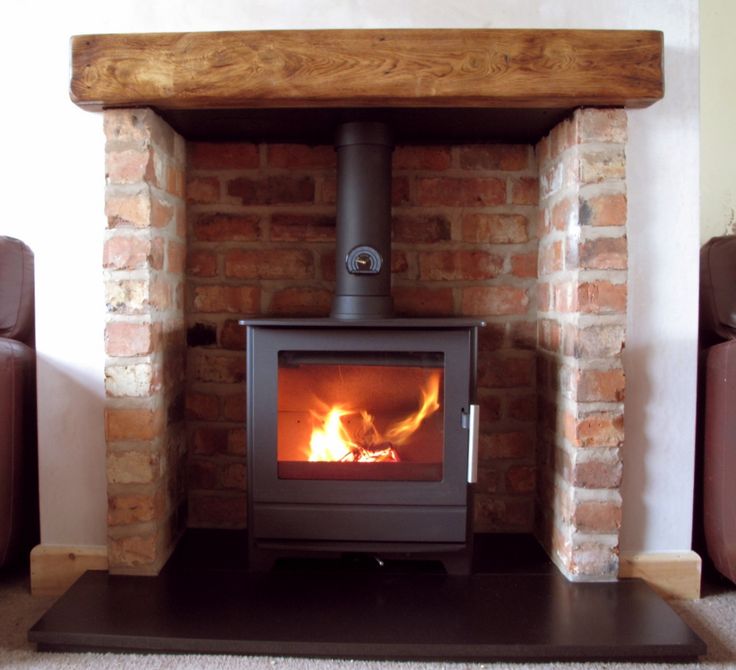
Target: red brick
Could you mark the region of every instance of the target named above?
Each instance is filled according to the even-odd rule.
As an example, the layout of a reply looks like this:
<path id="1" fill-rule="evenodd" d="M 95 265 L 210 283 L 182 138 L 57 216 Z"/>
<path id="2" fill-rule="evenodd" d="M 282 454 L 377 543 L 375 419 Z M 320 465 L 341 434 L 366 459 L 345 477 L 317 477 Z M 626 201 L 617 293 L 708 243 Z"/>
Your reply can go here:
<path id="1" fill-rule="evenodd" d="M 547 351 L 554 352 L 559 352 L 561 347 L 561 327 L 559 323 L 553 320 L 545 319 L 540 319 L 538 323 L 538 339 L 540 348 Z"/>
<path id="2" fill-rule="evenodd" d="M 577 141 L 581 143 L 592 142 L 606 142 L 624 144 L 627 139 L 627 117 L 624 109 L 599 109 L 587 108 L 576 113 L 577 131 Z"/>
<path id="3" fill-rule="evenodd" d="M 515 205 L 525 205 L 536 206 L 539 202 L 539 182 L 537 178 L 527 177 L 511 178 L 511 203 Z"/>
<path id="4" fill-rule="evenodd" d="M 245 421 L 246 409 L 246 398 L 245 393 L 232 393 L 223 397 L 223 419 L 227 421 L 236 422 L 241 424 Z"/>
<path id="5" fill-rule="evenodd" d="M 108 537 L 108 548 L 110 565 L 114 567 L 134 567 L 151 564 L 155 562 L 158 556 L 157 547 L 157 539 L 156 535 L 134 535 L 117 538 L 113 537 Z"/>
<path id="6" fill-rule="evenodd" d="M 320 254 L 319 265 L 322 279 L 329 281 L 334 282 L 336 277 L 336 254 L 334 250 L 325 250 Z"/>
<path id="7" fill-rule="evenodd" d="M 530 435 L 524 432 L 517 431 L 515 432 L 496 433 L 488 435 L 482 434 L 480 437 L 480 458 L 485 459 L 518 459 L 531 457 L 533 454 L 533 441 Z"/>
<path id="8" fill-rule="evenodd" d="M 219 143 L 191 142 L 188 146 L 188 159 L 190 168 L 196 170 L 217 170 L 254 169 L 259 167 L 260 163 L 258 146 L 250 143 Z"/>
<path id="9" fill-rule="evenodd" d="M 224 272 L 226 277 L 242 279 L 305 279 L 314 277 L 314 265 L 312 252 L 301 249 L 241 250 L 237 249 L 226 253 L 224 261 Z"/>
<path id="10" fill-rule="evenodd" d="M 511 256 L 511 274 L 520 278 L 527 278 L 531 279 L 536 278 L 537 274 L 538 255 L 536 251 L 522 254 L 516 254 Z"/>
<path id="11" fill-rule="evenodd" d="M 478 336 L 478 350 L 482 352 L 485 351 L 494 351 L 503 347 L 506 339 L 506 326 L 503 324 L 489 323 L 484 327 L 479 329 Z"/>
<path id="12" fill-rule="evenodd" d="M 300 214 L 273 214 L 271 218 L 270 237 L 271 241 L 280 241 L 334 242 L 336 236 L 335 217 L 330 215 Z"/>
<path id="13" fill-rule="evenodd" d="M 579 251 L 580 266 L 587 269 L 614 270 L 627 270 L 627 242 L 625 236 L 615 238 L 599 238 L 586 241 L 580 244 Z"/>
<path id="14" fill-rule="evenodd" d="M 551 217 L 551 227 L 556 230 L 565 231 L 575 223 L 571 218 L 574 211 L 575 211 L 573 202 L 570 198 L 566 198 L 556 203 L 552 208 Z"/>
<path id="15" fill-rule="evenodd" d="M 191 495 L 188 500 L 189 519 L 192 526 L 232 528 L 241 528 L 245 526 L 246 520 L 246 495 L 233 495 L 229 492 L 220 494 L 203 494 Z"/>
<path id="16" fill-rule="evenodd" d="M 106 239 L 104 247 L 103 256 L 103 267 L 114 270 L 133 270 L 147 267 L 152 254 L 151 241 L 129 235 L 120 235 Z"/>
<path id="17" fill-rule="evenodd" d="M 451 237 L 451 223 L 445 215 L 396 215 L 393 220 L 393 241 L 397 243 L 432 243 L 449 241 Z"/>
<path id="18" fill-rule="evenodd" d="M 272 295 L 268 310 L 268 315 L 291 316 L 328 316 L 332 301 L 332 293 L 328 290 L 316 288 L 300 288 L 295 287 L 279 290 Z"/>
<path id="19" fill-rule="evenodd" d="M 222 348 L 232 350 L 245 351 L 245 337 L 246 331 L 245 327 L 240 325 L 237 320 L 227 319 L 223 324 L 220 336 L 220 344 Z"/>
<path id="20" fill-rule="evenodd" d="M 195 204 L 210 204 L 217 203 L 220 198 L 220 182 L 218 178 L 214 177 L 188 177 L 186 184 L 186 197 L 188 203 Z"/>
<path id="21" fill-rule="evenodd" d="M 579 180 L 581 184 L 593 184 L 608 181 L 624 180 L 626 176 L 625 169 L 625 156 L 624 147 L 610 146 L 606 148 L 589 148 L 581 152 L 579 158 Z"/>
<path id="22" fill-rule="evenodd" d="M 509 346 L 516 349 L 521 349 L 536 350 L 537 340 L 537 325 L 536 321 L 509 321 L 508 327 L 509 331 Z"/>
<path id="23" fill-rule="evenodd" d="M 391 255 L 391 271 L 394 275 L 407 277 L 409 273 L 409 260 L 408 256 L 404 251 L 393 249 Z"/>
<path id="24" fill-rule="evenodd" d="M 546 246 L 540 246 L 539 251 L 539 275 L 543 276 L 564 270 L 563 242 L 556 241 Z"/>
<path id="25" fill-rule="evenodd" d="M 187 367 L 187 374 L 189 378 L 195 381 L 214 383 L 232 384 L 244 382 L 245 378 L 245 356 L 233 355 L 229 352 L 221 354 L 218 350 L 199 349 L 190 351 Z"/>
<path id="26" fill-rule="evenodd" d="M 184 170 L 179 167 L 168 164 L 166 168 L 166 191 L 170 194 L 179 198 L 184 198 L 186 194 L 186 175 Z"/>
<path id="27" fill-rule="evenodd" d="M 280 176 L 256 177 L 243 177 L 231 180 L 227 185 L 227 192 L 229 196 L 239 198 L 244 205 L 293 204 L 313 203 L 314 199 L 315 187 L 313 178 L 308 176 L 297 177 L 288 175 L 278 175 Z"/>
<path id="28" fill-rule="evenodd" d="M 186 264 L 186 246 L 181 242 L 170 240 L 167 245 L 167 271 L 176 274 L 180 274 L 184 272 Z"/>
<path id="29" fill-rule="evenodd" d="M 487 356 L 481 356 L 478 365 L 478 386 L 489 388 L 504 388 L 527 387 L 532 386 L 534 378 L 534 361 L 531 357 L 511 356 Z"/>
<path id="30" fill-rule="evenodd" d="M 581 199 L 579 217 L 581 226 L 589 225 L 597 227 L 618 226 L 625 226 L 627 218 L 627 200 L 625 194 L 617 193 L 613 194 L 605 194 Z"/>
<path id="31" fill-rule="evenodd" d="M 196 489 L 210 490 L 218 488 L 219 478 L 219 474 L 216 464 L 210 461 L 199 459 L 190 459 L 188 465 L 188 486 L 189 490 L 198 490 Z"/>
<path id="32" fill-rule="evenodd" d="M 424 287 L 395 287 L 393 291 L 394 307 L 397 314 L 405 316 L 448 316 L 453 314 L 454 308 L 453 290 L 449 288 L 442 288 L 436 289 Z"/>
<path id="33" fill-rule="evenodd" d="M 188 418 L 196 420 L 214 421 L 219 417 L 219 397 L 203 393 L 188 391 L 185 397 L 186 413 Z"/>
<path id="34" fill-rule="evenodd" d="M 610 533 L 619 530 L 621 525 L 621 508 L 619 504 L 612 502 L 608 502 L 587 501 L 585 502 L 579 502 L 575 507 L 572 521 L 575 527 L 579 531 L 593 533 Z"/>
<path id="35" fill-rule="evenodd" d="M 445 146 L 398 146 L 394 149 L 392 164 L 394 170 L 425 170 L 440 171 L 448 169 L 451 164 L 451 155 L 450 148 Z"/>
<path id="36" fill-rule="evenodd" d="M 478 466 L 477 477 L 477 482 L 475 488 L 476 494 L 494 493 L 499 490 L 500 473 L 498 468 L 490 466 L 488 463 L 481 462 Z"/>
<path id="37" fill-rule="evenodd" d="M 105 431 L 107 442 L 118 441 L 149 441 L 160 435 L 164 429 L 162 411 L 142 408 L 116 408 L 108 407 L 105 411 Z"/>
<path id="38" fill-rule="evenodd" d="M 618 402 L 624 400 L 625 378 L 623 370 L 618 369 L 610 370 L 581 370 L 577 371 L 576 388 L 576 400 L 584 402 Z"/>
<path id="39" fill-rule="evenodd" d="M 478 396 L 479 410 L 479 419 L 482 426 L 497 422 L 501 417 L 501 401 L 498 396 L 485 393 Z"/>
<path id="40" fill-rule="evenodd" d="M 227 286 L 210 285 L 194 287 L 193 308 L 195 312 L 215 313 L 222 312 L 240 314 L 251 314 L 258 313 L 260 308 L 260 289 L 249 286 Z"/>
<path id="41" fill-rule="evenodd" d="M 529 166 L 530 148 L 526 145 L 480 144 L 462 146 L 458 148 L 460 165 L 462 169 L 484 170 L 518 171 L 527 169 Z"/>
<path id="42" fill-rule="evenodd" d="M 115 228 L 130 227 L 137 228 L 148 228 L 151 224 L 151 199 L 147 190 L 143 189 L 133 193 L 120 193 L 107 189 L 105 201 L 105 211 L 108 221 L 108 228 Z"/>
<path id="43" fill-rule="evenodd" d="M 536 350 L 537 338 L 537 328 L 536 321 L 525 321 L 527 320 L 517 321 L 515 320 L 508 323 L 509 335 L 509 344 L 512 348 L 519 349 L 523 349 Z"/>
<path id="44" fill-rule="evenodd" d="M 587 461 L 578 463 L 574 466 L 571 478 L 572 485 L 584 488 L 597 489 L 613 489 L 617 488 L 621 485 L 622 477 L 622 465 L 621 461 L 616 461 L 611 463 L 599 461 Z"/>
<path id="45" fill-rule="evenodd" d="M 505 477 L 505 485 L 507 493 L 520 494 L 526 494 L 531 493 L 535 490 L 536 480 L 536 470 L 534 466 L 524 465 L 513 465 L 508 468 Z"/>
<path id="46" fill-rule="evenodd" d="M 111 495 L 108 499 L 108 507 L 107 522 L 111 526 L 127 525 L 155 520 L 163 514 L 165 500 L 160 488 L 157 492 L 125 495 Z"/>
<path id="47" fill-rule="evenodd" d="M 554 301 L 554 297 L 552 285 L 544 282 L 537 283 L 537 301 L 538 311 L 547 312 L 553 310 Z"/>
<path id="48" fill-rule="evenodd" d="M 153 167 L 153 156 L 150 149 L 134 148 L 129 148 L 113 151 L 107 151 L 105 156 L 106 168 L 106 176 L 109 183 L 118 184 L 130 184 L 144 181 L 155 184 L 155 173 Z"/>
<path id="49" fill-rule="evenodd" d="M 508 418 L 520 421 L 534 421 L 537 415 L 537 399 L 535 395 L 523 396 L 509 399 L 508 412 Z"/>
<path id="50" fill-rule="evenodd" d="M 301 168 L 334 169 L 336 165 L 336 151 L 332 145 L 279 144 L 270 144 L 267 149 L 267 160 L 269 167 L 289 169 Z"/>
<path id="51" fill-rule="evenodd" d="M 222 486 L 226 489 L 230 489 L 245 490 L 247 473 L 245 464 L 239 463 L 231 463 L 223 466 L 222 473 Z"/>
<path id="52" fill-rule="evenodd" d="M 197 427 L 192 433 L 190 447 L 191 451 L 194 455 L 205 456 L 210 456 L 218 454 L 226 454 L 228 451 L 228 430 L 223 428 L 209 427 Z"/>
<path id="53" fill-rule="evenodd" d="M 153 324 L 147 323 L 111 322 L 105 326 L 105 351 L 110 356 L 142 356 L 150 354 L 154 350 L 155 342 Z"/>
<path id="54" fill-rule="evenodd" d="M 246 430 L 238 427 L 237 429 L 233 429 L 228 432 L 228 439 L 227 450 L 229 454 L 233 455 L 246 456 Z"/>
<path id="55" fill-rule="evenodd" d="M 522 244 L 529 241 L 529 222 L 525 216 L 518 214 L 473 213 L 464 215 L 462 221 L 462 240 L 466 242 L 496 244 Z"/>
<path id="56" fill-rule="evenodd" d="M 336 177 L 330 177 L 323 177 L 320 181 L 321 186 L 318 191 L 316 201 L 322 204 L 335 205 L 337 198 L 337 182 Z"/>
<path id="57" fill-rule="evenodd" d="M 577 291 L 579 312 L 601 314 L 618 313 L 625 313 L 627 301 L 627 284 L 616 284 L 606 281 L 597 281 L 580 284 Z"/>
<path id="58" fill-rule="evenodd" d="M 191 276 L 204 278 L 217 276 L 218 270 L 218 260 L 216 254 L 208 251 L 196 250 L 188 252 L 187 261 L 187 273 Z"/>
<path id="59" fill-rule="evenodd" d="M 436 252 L 419 252 L 419 279 L 434 281 L 459 280 L 473 280 L 492 279 L 499 275 L 503 268 L 503 258 L 497 255 L 481 251 L 440 251 Z"/>
<path id="60" fill-rule="evenodd" d="M 623 349 L 625 338 L 625 329 L 623 325 L 611 325 L 591 326 L 584 328 L 580 328 L 570 325 L 565 327 L 563 334 L 563 353 L 568 356 L 574 356 L 578 358 L 607 358 L 619 355 Z"/>
<path id="61" fill-rule="evenodd" d="M 487 316 L 518 315 L 525 314 L 529 305 L 529 297 L 525 289 L 514 286 L 498 285 L 500 286 L 485 286 L 467 287 L 462 289 L 462 314 L 470 316 Z"/>
<path id="62" fill-rule="evenodd" d="M 245 241 L 254 241 L 259 240 L 261 235 L 260 226 L 260 217 L 256 215 L 215 213 L 217 214 L 200 215 L 195 222 L 193 232 L 196 240 L 208 242 Z"/>
<path id="63" fill-rule="evenodd" d="M 506 180 L 495 178 L 480 178 L 421 177 L 417 179 L 417 205 L 438 205 L 470 207 L 475 206 L 491 206 L 506 203 Z"/>
<path id="64" fill-rule="evenodd" d="M 611 412 L 591 413 L 579 419 L 566 412 L 564 425 L 566 436 L 574 446 L 589 447 L 616 447 L 622 445 L 624 434 L 623 416 L 619 413 Z"/>
<path id="65" fill-rule="evenodd" d="M 407 177 L 399 176 L 394 176 L 392 180 L 392 206 L 398 206 L 405 205 L 409 203 L 411 199 L 410 192 L 410 182 Z"/>
<path id="66" fill-rule="evenodd" d="M 551 158 L 559 157 L 563 152 L 577 143 L 576 125 L 572 119 L 566 119 L 553 128 L 550 134 L 551 150 Z"/>

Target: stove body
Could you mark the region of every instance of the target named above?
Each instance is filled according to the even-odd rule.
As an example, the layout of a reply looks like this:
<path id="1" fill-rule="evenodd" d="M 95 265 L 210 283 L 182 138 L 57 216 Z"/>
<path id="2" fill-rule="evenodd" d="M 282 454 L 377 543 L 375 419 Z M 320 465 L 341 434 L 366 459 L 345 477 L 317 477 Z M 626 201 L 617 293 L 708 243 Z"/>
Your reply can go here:
<path id="1" fill-rule="evenodd" d="M 440 558 L 450 572 L 467 572 L 470 568 L 471 509 L 468 503 L 469 485 L 476 477 L 477 408 L 474 397 L 478 322 L 465 319 L 390 319 L 354 321 L 335 319 L 247 320 L 247 364 L 248 520 L 251 567 L 268 568 L 276 557 L 366 554 L 380 560 L 395 558 Z"/>

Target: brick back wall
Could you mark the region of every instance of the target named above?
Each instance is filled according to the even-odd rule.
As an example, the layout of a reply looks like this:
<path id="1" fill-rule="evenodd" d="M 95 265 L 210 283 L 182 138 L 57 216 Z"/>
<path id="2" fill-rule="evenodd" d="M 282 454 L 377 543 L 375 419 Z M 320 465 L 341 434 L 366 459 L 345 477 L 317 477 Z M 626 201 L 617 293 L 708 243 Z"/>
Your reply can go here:
<path id="1" fill-rule="evenodd" d="M 189 453 L 189 526 L 240 527 L 246 525 L 245 464 L 244 332 L 236 323 L 243 316 L 327 316 L 332 298 L 335 272 L 335 151 L 329 146 L 190 143 L 188 147 L 187 364 L 187 434 Z M 464 146 L 398 146 L 393 158 L 393 292 L 397 316 L 476 316 L 488 321 L 479 342 L 479 395 L 482 408 L 479 485 L 475 503 L 476 531 L 530 531 L 533 525 L 536 478 L 536 355 L 538 172 L 532 147 L 517 145 L 472 145 Z"/>

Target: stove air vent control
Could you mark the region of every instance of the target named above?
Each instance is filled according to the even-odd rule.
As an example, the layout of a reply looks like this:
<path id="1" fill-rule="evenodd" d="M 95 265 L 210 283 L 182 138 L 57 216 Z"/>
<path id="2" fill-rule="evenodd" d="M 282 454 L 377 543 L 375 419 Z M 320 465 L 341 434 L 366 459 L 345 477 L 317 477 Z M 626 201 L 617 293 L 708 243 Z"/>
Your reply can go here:
<path id="1" fill-rule="evenodd" d="M 380 254 L 375 248 L 364 245 L 354 247 L 347 255 L 346 260 L 346 265 L 347 269 L 350 274 L 379 274 L 383 264 L 383 260 Z"/>

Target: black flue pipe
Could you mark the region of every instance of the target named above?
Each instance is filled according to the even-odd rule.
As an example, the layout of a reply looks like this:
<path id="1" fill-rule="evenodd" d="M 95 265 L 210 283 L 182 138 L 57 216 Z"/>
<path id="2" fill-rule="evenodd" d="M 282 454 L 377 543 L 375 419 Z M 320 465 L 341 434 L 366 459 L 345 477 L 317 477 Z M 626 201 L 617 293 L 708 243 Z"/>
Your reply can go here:
<path id="1" fill-rule="evenodd" d="M 335 143 L 337 156 L 336 289 L 332 304 L 331 317 L 350 320 L 385 318 L 393 316 L 393 304 L 391 294 L 391 157 L 394 144 L 387 124 L 372 122 L 343 123 L 338 129 Z"/>

